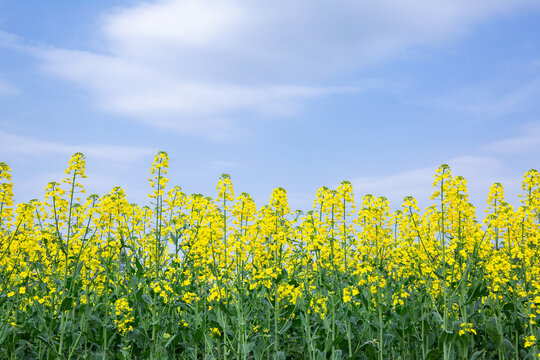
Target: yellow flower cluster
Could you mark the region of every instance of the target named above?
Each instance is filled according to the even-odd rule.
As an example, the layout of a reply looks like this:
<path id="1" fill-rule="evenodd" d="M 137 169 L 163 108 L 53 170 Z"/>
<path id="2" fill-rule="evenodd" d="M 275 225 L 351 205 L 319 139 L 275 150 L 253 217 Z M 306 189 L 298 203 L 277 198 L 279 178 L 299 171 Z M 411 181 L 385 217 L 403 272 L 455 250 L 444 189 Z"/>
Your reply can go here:
<path id="1" fill-rule="evenodd" d="M 133 330 L 133 321 L 134 323 L 133 309 L 129 305 L 129 301 L 125 298 L 121 298 L 115 301 L 115 313 L 116 317 L 114 321 L 119 331 L 122 335 L 129 331 Z"/>
<path id="2" fill-rule="evenodd" d="M 216 187 L 216 191 L 218 192 L 217 199 L 217 200 L 226 199 L 224 200 L 234 201 L 234 196 L 233 185 L 231 181 L 230 176 L 227 174 L 222 174 L 219 179 L 218 183 Z"/>
<path id="3" fill-rule="evenodd" d="M 471 323 L 461 323 L 460 326 L 459 335 L 462 336 L 466 334 L 466 333 L 470 333 L 476 335 L 477 335 L 477 333 L 475 329 L 473 328 L 473 324 Z"/>
<path id="4" fill-rule="evenodd" d="M 537 340 L 535 336 L 534 335 L 530 335 L 530 336 L 525 337 L 525 342 L 524 347 L 527 348 L 535 345 Z"/>
<path id="5" fill-rule="evenodd" d="M 346 287 L 343 291 L 343 302 L 346 303 L 351 301 L 353 297 L 355 297 L 358 293 L 359 295 L 359 291 L 357 288 L 353 287 Z"/>
<path id="6" fill-rule="evenodd" d="M 0 162 L 0 225 L 9 224 L 12 219 L 13 215 L 12 209 L 13 203 L 13 184 L 11 181 L 11 170 L 9 166 L 4 162 Z"/>

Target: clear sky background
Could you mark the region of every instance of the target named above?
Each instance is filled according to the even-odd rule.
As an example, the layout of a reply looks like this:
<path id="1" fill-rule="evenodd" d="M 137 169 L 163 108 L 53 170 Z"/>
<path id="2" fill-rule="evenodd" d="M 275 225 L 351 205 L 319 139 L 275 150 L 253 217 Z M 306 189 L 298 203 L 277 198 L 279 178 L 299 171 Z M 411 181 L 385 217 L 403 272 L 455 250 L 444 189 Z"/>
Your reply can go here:
<path id="1" fill-rule="evenodd" d="M 261 206 L 268 201 L 273 187 L 286 188 L 292 209 L 310 209 L 316 190 L 323 185 L 334 188 L 344 179 L 353 182 L 357 203 L 363 194 L 386 195 L 396 209 L 404 196 L 413 194 L 423 206 L 428 205 L 434 171 L 442 163 L 449 164 L 454 175 L 463 175 L 468 181 L 472 201 L 483 210 L 490 184 L 501 181 L 511 203 L 517 204 L 522 176 L 528 169 L 540 167 L 540 1 L 461 0 L 287 1 L 192 0 L 143 2 L 131 0 L 17 1 L 0 0 L 0 159 L 12 167 L 16 202 L 42 197 L 47 182 L 61 180 L 71 154 L 79 150 L 87 155 L 87 192 L 104 194 L 117 184 L 125 188 L 130 201 L 145 205 L 150 188 L 147 180 L 155 152 L 165 150 L 171 158 L 169 178 L 188 192 L 214 196 L 219 174 L 230 173 L 237 192 L 249 192 Z"/>

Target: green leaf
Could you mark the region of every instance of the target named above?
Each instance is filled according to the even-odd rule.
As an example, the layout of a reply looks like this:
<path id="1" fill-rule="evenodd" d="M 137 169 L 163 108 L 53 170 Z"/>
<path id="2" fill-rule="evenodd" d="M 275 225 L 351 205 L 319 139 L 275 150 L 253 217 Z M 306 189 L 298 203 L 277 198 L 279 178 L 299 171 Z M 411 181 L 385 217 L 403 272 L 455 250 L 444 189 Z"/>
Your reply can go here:
<path id="1" fill-rule="evenodd" d="M 445 330 L 442 332 L 441 339 L 442 343 L 444 344 L 448 343 L 452 343 L 454 338 L 456 334 L 453 332 L 449 330 Z"/>
<path id="2" fill-rule="evenodd" d="M 369 341 L 361 345 L 359 349 L 357 350 L 363 350 L 367 353 L 368 359 L 377 359 L 377 350 L 373 342 Z"/>
<path id="3" fill-rule="evenodd" d="M 503 345 L 505 349 L 506 354 L 512 354 L 514 351 L 514 345 L 510 340 L 505 337 L 502 340 Z"/>
<path id="4" fill-rule="evenodd" d="M 198 343 L 201 338 L 203 337 L 204 333 L 202 328 L 198 328 L 195 332 L 193 338 L 194 342 Z"/>
<path id="5" fill-rule="evenodd" d="M 495 317 L 491 317 L 487 319 L 485 331 L 488 336 L 495 345 L 496 347 L 500 343 L 502 335 L 499 331 L 498 327 L 497 326 L 497 320 Z"/>
<path id="6" fill-rule="evenodd" d="M 70 297 L 66 297 L 62 302 L 60 307 L 60 311 L 67 311 L 71 309 L 73 304 L 73 299 Z"/>
<path id="7" fill-rule="evenodd" d="M 140 277 L 144 276 L 145 272 L 143 267 L 142 266 L 138 257 L 136 255 L 135 259 L 135 263 L 137 270 L 136 276 Z"/>
<path id="8" fill-rule="evenodd" d="M 243 349 L 243 351 L 244 353 L 249 355 L 254 348 L 256 344 L 254 343 L 256 342 L 251 342 L 247 344 L 246 343 Z"/>
<path id="9" fill-rule="evenodd" d="M 442 359 L 443 355 L 441 351 L 438 349 L 432 349 L 428 351 L 426 355 L 425 360 L 438 360 Z"/>
<path id="10" fill-rule="evenodd" d="M 48 339 L 41 335 L 37 335 L 36 338 L 40 340 L 45 344 L 48 346 L 52 353 L 53 353 L 54 357 L 57 357 L 57 355 L 56 351 L 54 347 L 49 341 Z"/>
<path id="11" fill-rule="evenodd" d="M 141 297 L 143 301 L 147 303 L 148 305 L 152 305 L 153 303 L 152 299 L 151 298 L 148 294 L 143 294 Z"/>
<path id="12" fill-rule="evenodd" d="M 231 313 L 224 303 L 220 302 L 219 303 L 218 305 L 222 312 L 228 315 L 231 315 Z"/>
<path id="13" fill-rule="evenodd" d="M 286 333 L 284 332 L 288 331 L 292 324 L 292 321 L 288 321 L 284 326 L 279 332 L 281 334 Z"/>
<path id="14" fill-rule="evenodd" d="M 169 338 L 164 347 L 167 348 L 168 348 L 171 343 L 181 334 L 178 333 Z"/>
<path id="15" fill-rule="evenodd" d="M 0 333 L 0 344 L 4 343 L 5 338 L 6 338 L 9 333 L 9 327 L 5 325 L 4 325 Z"/>
<path id="16" fill-rule="evenodd" d="M 483 358 L 484 354 L 485 354 L 485 350 L 479 350 L 481 351 L 476 351 L 470 358 L 470 360 L 476 360 L 482 358 Z"/>

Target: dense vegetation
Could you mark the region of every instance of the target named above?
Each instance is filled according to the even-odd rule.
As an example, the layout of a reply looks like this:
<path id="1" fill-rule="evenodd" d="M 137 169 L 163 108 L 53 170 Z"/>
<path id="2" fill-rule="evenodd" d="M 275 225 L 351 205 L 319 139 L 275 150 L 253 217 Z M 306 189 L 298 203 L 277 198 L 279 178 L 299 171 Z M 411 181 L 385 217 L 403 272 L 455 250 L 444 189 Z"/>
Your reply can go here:
<path id="1" fill-rule="evenodd" d="M 63 183 L 48 183 L 44 200 L 14 205 L 9 165 L 0 162 L 0 359 L 14 359 L 368 359 L 538 359 L 538 320 L 540 316 L 540 176 L 537 170 L 529 170 L 523 178 L 521 206 L 515 208 L 504 201 L 502 185 L 495 184 L 490 188 L 485 220 L 479 221 L 468 198 L 465 180 L 443 165 L 435 172 L 433 205 L 421 212 L 414 198 L 406 197 L 400 210 L 391 213 L 387 199 L 366 195 L 355 205 L 351 183 L 345 181 L 335 190 L 320 188 L 310 212 L 290 212 L 285 189 L 275 189 L 268 205 L 258 208 L 248 194 L 235 195 L 229 175 L 219 177 L 216 199 L 197 194 L 187 195 L 177 186 L 167 191 L 168 154 L 159 152 L 151 168 L 151 207 L 127 203 L 125 192 L 119 186 L 106 195 L 84 197 L 85 159 L 79 152 L 72 157 Z"/>

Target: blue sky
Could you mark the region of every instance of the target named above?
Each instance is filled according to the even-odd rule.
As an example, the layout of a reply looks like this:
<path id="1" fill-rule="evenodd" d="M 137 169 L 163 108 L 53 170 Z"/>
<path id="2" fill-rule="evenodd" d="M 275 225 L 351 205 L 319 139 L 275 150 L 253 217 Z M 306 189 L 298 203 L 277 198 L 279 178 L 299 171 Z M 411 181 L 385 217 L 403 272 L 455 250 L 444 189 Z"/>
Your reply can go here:
<path id="1" fill-rule="evenodd" d="M 433 173 L 439 164 L 449 163 L 453 173 L 467 178 L 472 201 L 483 210 L 490 184 L 500 181 L 505 187 L 508 200 L 517 205 L 521 179 L 526 170 L 540 167 L 540 1 L 508 1 L 421 0 L 417 1 L 248 1 L 187 0 L 171 1 L 0 1 L 0 159 L 12 167 L 16 202 L 43 197 L 43 189 L 49 181 L 60 180 L 71 154 L 79 150 L 87 154 L 87 191 L 102 194 L 119 184 L 126 189 L 130 201 L 146 204 L 149 190 L 148 175 L 154 154 L 161 149 L 170 154 L 170 183 L 180 185 L 188 193 L 214 194 L 219 174 L 230 173 L 237 192 L 249 192 L 261 206 L 268 200 L 273 187 L 287 188 L 292 208 L 308 209 L 319 186 L 336 187 L 343 179 L 353 182 L 357 199 L 367 193 L 387 196 L 396 209 L 405 195 L 414 195 L 424 207 L 428 205 Z"/>

